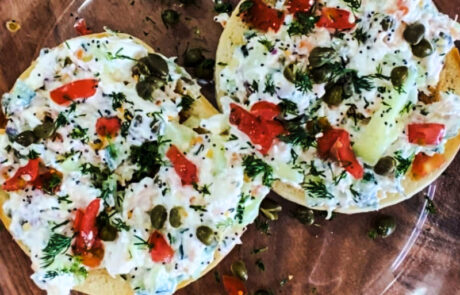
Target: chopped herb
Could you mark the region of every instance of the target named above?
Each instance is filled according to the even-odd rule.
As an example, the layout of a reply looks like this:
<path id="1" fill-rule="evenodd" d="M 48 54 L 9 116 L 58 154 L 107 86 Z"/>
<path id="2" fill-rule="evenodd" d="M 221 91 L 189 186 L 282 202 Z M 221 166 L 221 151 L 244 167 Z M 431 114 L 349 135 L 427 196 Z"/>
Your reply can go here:
<path id="1" fill-rule="evenodd" d="M 364 30 L 362 27 L 358 27 L 353 34 L 353 37 L 359 42 L 357 43 L 364 44 L 368 40 L 368 36 L 370 36 Z"/>
<path id="2" fill-rule="evenodd" d="M 396 158 L 397 163 L 395 171 L 396 177 L 399 177 L 405 174 L 408 170 L 411 165 L 414 158 L 414 155 L 413 155 L 408 158 L 403 158 L 401 155 L 401 151 L 397 151 L 394 156 L 395 160 Z"/>
<path id="3" fill-rule="evenodd" d="M 369 172 L 366 172 L 365 174 L 364 172 L 363 181 L 370 182 L 374 182 L 375 180 L 374 174 Z"/>
<path id="4" fill-rule="evenodd" d="M 31 150 L 28 155 L 27 157 L 30 159 L 35 159 L 39 157 L 39 155 L 36 151 L 32 150 Z"/>
<path id="5" fill-rule="evenodd" d="M 343 2 L 347 3 L 347 4 L 351 9 L 355 11 L 361 7 L 361 0 L 343 0 Z"/>
<path id="6" fill-rule="evenodd" d="M 267 235 L 271 235 L 270 230 L 270 226 L 268 221 L 267 220 L 263 220 L 260 217 L 256 219 L 255 222 L 256 229 L 263 233 L 263 234 Z"/>
<path id="7" fill-rule="evenodd" d="M 328 199 L 332 199 L 335 197 L 327 190 L 326 186 L 322 180 L 313 180 L 311 179 L 302 185 L 307 192 L 309 197 L 314 198 Z"/>
<path id="8" fill-rule="evenodd" d="M 246 195 L 242 193 L 239 200 L 236 211 L 235 218 L 238 222 L 240 224 L 242 224 L 243 220 L 245 207 L 245 202 L 251 197 L 248 195 Z"/>
<path id="9" fill-rule="evenodd" d="M 305 115 L 301 115 L 291 120 L 282 122 L 287 132 L 279 136 L 280 140 L 293 145 L 298 145 L 304 150 L 315 145 L 316 139 L 314 135 L 307 132 L 306 128 L 302 126 L 305 120 Z"/>
<path id="10" fill-rule="evenodd" d="M 156 141 L 148 141 L 144 142 L 141 146 L 131 146 L 130 160 L 140 168 L 135 172 L 133 176 L 132 181 L 138 181 L 146 177 L 152 177 L 158 172 L 160 167 L 164 162 L 161 155 L 159 151 L 160 146 L 170 141 L 168 140 L 164 140 L 160 138 Z"/>
<path id="11" fill-rule="evenodd" d="M 57 128 L 61 127 L 59 126 L 64 126 L 68 124 L 69 124 L 69 122 L 66 116 L 62 111 L 58 116 L 55 122 L 56 129 Z"/>
<path id="12" fill-rule="evenodd" d="M 72 274 L 78 277 L 86 278 L 88 273 L 85 267 L 80 264 L 82 263 L 75 258 L 74 257 L 74 261 L 70 267 L 66 267 L 54 270 L 50 270 L 45 273 L 44 278 L 44 279 L 49 280 L 56 278 L 58 276 L 65 274 Z"/>
<path id="13" fill-rule="evenodd" d="M 181 109 L 184 111 L 185 111 L 189 110 L 194 102 L 194 99 L 188 95 L 183 95 L 181 100 L 178 106 L 183 108 Z"/>
<path id="14" fill-rule="evenodd" d="M 190 205 L 189 207 L 194 210 L 198 212 L 207 212 L 206 207 L 203 205 Z"/>
<path id="15" fill-rule="evenodd" d="M 70 137 L 74 139 L 81 139 L 85 137 L 88 130 L 87 128 L 82 128 L 81 126 L 77 125 L 76 125 L 70 134 Z"/>
<path id="16" fill-rule="evenodd" d="M 135 242 L 134 245 L 139 246 L 143 248 L 145 247 L 149 249 L 153 246 L 147 241 L 136 235 L 133 236 L 139 241 L 137 242 Z"/>
<path id="17" fill-rule="evenodd" d="M 58 196 L 58 203 L 63 203 L 70 204 L 73 202 L 69 199 L 70 197 L 68 194 L 63 196 Z"/>
<path id="18" fill-rule="evenodd" d="M 261 271 L 265 271 L 265 266 L 261 259 L 257 259 L 255 263 L 256 265 Z"/>
<path id="19" fill-rule="evenodd" d="M 400 114 L 405 114 L 405 113 L 409 114 L 412 110 L 413 106 L 413 103 L 409 101 L 403 108 L 400 112 Z"/>
<path id="20" fill-rule="evenodd" d="M 123 51 L 123 48 L 119 48 L 115 53 L 116 54 L 110 53 L 112 52 L 107 52 L 107 58 L 108 60 L 123 59 L 127 59 L 135 61 L 137 60 L 127 56 L 120 53 Z"/>
<path id="21" fill-rule="evenodd" d="M 56 173 L 52 173 L 50 177 L 45 179 L 43 179 L 43 182 L 42 187 L 43 191 L 49 194 L 54 194 L 55 191 L 57 187 L 61 184 L 62 180 L 61 176 L 60 176 Z"/>
<path id="22" fill-rule="evenodd" d="M 230 136 L 228 140 L 229 141 L 233 141 L 238 139 L 238 137 L 236 135 L 232 134 L 230 134 Z"/>
<path id="23" fill-rule="evenodd" d="M 112 98 L 112 106 L 114 110 L 118 109 L 118 108 L 122 107 L 123 103 L 127 103 L 132 104 L 134 103 L 128 100 L 127 99 L 125 94 L 121 92 L 113 92 L 108 96 Z"/>
<path id="24" fill-rule="evenodd" d="M 48 242 L 46 246 L 43 250 L 43 256 L 40 258 L 43 260 L 42 267 L 46 268 L 50 266 L 55 260 L 56 256 L 67 251 L 71 244 L 71 237 L 67 237 L 61 234 L 53 233 Z"/>
<path id="25" fill-rule="evenodd" d="M 274 181 L 273 176 L 273 168 L 262 160 L 255 157 L 251 155 L 252 156 L 245 156 L 243 160 L 243 165 L 245 168 L 245 172 L 249 177 L 254 178 L 258 175 L 262 173 L 263 184 L 267 186 L 271 186 L 272 182 Z"/>
<path id="26" fill-rule="evenodd" d="M 274 47 L 275 47 L 274 43 L 269 40 L 265 37 L 263 38 L 258 40 L 258 42 L 264 46 L 267 50 L 269 52 L 273 51 Z"/>
<path id="27" fill-rule="evenodd" d="M 221 281 L 221 279 L 218 271 L 214 271 L 214 277 L 217 283 L 220 283 Z"/>
<path id="28" fill-rule="evenodd" d="M 347 173 L 345 170 L 341 172 L 338 176 L 334 175 L 333 177 L 334 185 L 338 185 L 339 184 L 341 180 L 345 179 L 347 177 Z"/>
<path id="29" fill-rule="evenodd" d="M 273 79 L 272 75 L 267 75 L 265 83 L 265 88 L 263 92 L 266 93 L 268 93 L 273 96 L 276 92 L 276 90 Z"/>
<path id="30" fill-rule="evenodd" d="M 319 20 L 319 16 L 316 16 L 311 12 L 304 13 L 300 12 L 296 13 L 296 18 L 290 25 L 288 29 L 288 33 L 290 36 L 299 35 L 306 35 L 310 34 L 314 30 L 316 22 Z"/>
<path id="31" fill-rule="evenodd" d="M 294 115 L 298 115 L 298 108 L 296 104 L 292 101 L 288 99 L 281 99 L 281 103 L 278 104 L 281 110 L 281 114 L 282 112 L 283 116 L 287 116 L 289 114 Z"/>
<path id="32" fill-rule="evenodd" d="M 200 193 L 204 195 L 209 195 L 211 194 L 209 190 L 209 186 L 211 185 L 204 184 L 201 188 L 198 184 L 194 183 L 193 186 L 194 189 Z"/>
<path id="33" fill-rule="evenodd" d="M 432 199 L 427 195 L 425 195 L 425 200 L 426 198 L 427 203 L 425 208 L 428 213 L 431 214 L 437 214 L 437 209 Z"/>
<path id="34" fill-rule="evenodd" d="M 62 222 L 53 226 L 51 229 L 52 232 L 53 230 L 53 232 L 57 229 L 69 223 L 70 221 L 71 220 L 66 220 Z"/>
<path id="35" fill-rule="evenodd" d="M 295 74 L 296 78 L 294 83 L 297 89 L 302 92 L 305 93 L 307 93 L 312 90 L 312 81 L 311 81 L 307 71 L 305 71 L 297 70 Z"/>

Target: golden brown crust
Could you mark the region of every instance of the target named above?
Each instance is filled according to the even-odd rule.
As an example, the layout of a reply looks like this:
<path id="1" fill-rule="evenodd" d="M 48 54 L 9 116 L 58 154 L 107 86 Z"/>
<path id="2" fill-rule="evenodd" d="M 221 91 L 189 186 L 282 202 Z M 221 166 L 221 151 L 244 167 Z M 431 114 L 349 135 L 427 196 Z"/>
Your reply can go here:
<path id="1" fill-rule="evenodd" d="M 126 295 L 130 295 L 134 293 L 129 283 L 118 276 L 114 278 L 109 275 L 106 270 L 100 269 L 90 271 L 87 278 L 84 283 L 74 288 L 74 290 L 91 295 L 111 295 L 115 294 Z M 202 118 L 206 118 L 218 113 L 216 109 L 202 96 L 197 100 L 195 101 L 190 112 L 190 117 Z M 7 229 L 12 221 L 10 219 L 3 210 L 3 204 L 8 198 L 8 194 L 0 189 L 0 219 Z M 216 252 L 214 261 L 201 273 L 200 277 L 216 266 L 224 257 L 224 256 Z M 24 71 L 17 80 L 23 80 L 27 78 L 35 67 L 36 61 L 34 61 L 29 68 Z M 140 44 L 147 48 L 151 52 L 155 52 L 152 48 L 142 41 L 129 35 L 118 33 L 117 36 L 129 38 L 130 37 Z M 96 34 L 88 35 L 84 37 L 102 38 L 107 36 L 111 33 L 98 33 Z M 193 282 L 195 280 L 188 280 L 180 283 L 177 288 L 180 289 Z M 29 250 L 25 245 L 18 241 L 16 241 L 23 251 L 29 255 Z M 65 46 L 62 44 L 58 46 Z"/>
<path id="2" fill-rule="evenodd" d="M 219 41 L 216 57 L 216 72 L 215 74 L 216 84 L 217 101 L 219 105 L 219 98 L 223 96 L 223 92 L 219 89 L 220 73 L 225 67 L 224 65 L 231 65 L 239 62 L 233 58 L 234 47 L 243 44 L 243 33 L 249 28 L 238 15 L 239 8 L 237 7 L 228 21 Z M 450 140 L 446 143 L 444 155 L 447 161 L 440 168 L 421 179 L 417 180 L 413 179 L 410 175 L 410 170 L 403 182 L 404 194 L 389 194 L 386 198 L 381 199 L 379 209 L 401 202 L 411 197 L 423 189 L 436 179 L 448 166 L 453 160 L 460 147 L 460 134 Z M 460 63 L 460 55 L 457 49 L 453 49 L 446 57 L 445 66 L 441 74 L 440 79 L 435 94 L 436 100 L 440 100 L 440 93 L 447 90 L 453 90 L 456 94 L 460 95 Z M 276 181 L 273 186 L 273 190 L 286 199 L 301 205 L 306 206 L 305 201 L 305 191 L 301 189 L 280 181 Z M 372 208 L 366 208 L 351 207 L 333 210 L 340 213 L 351 214 L 365 212 L 375 210 Z M 321 210 L 327 210 L 323 207 L 312 207 L 312 209 Z"/>

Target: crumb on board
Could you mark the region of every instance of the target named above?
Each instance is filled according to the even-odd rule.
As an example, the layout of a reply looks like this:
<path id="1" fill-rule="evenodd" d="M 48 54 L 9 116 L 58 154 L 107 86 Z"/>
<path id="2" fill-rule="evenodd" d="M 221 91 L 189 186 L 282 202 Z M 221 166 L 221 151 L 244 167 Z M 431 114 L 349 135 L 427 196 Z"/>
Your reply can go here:
<path id="1" fill-rule="evenodd" d="M 21 26 L 17 21 L 13 20 L 8 20 L 5 25 L 8 31 L 12 33 L 14 33 L 20 30 Z"/>

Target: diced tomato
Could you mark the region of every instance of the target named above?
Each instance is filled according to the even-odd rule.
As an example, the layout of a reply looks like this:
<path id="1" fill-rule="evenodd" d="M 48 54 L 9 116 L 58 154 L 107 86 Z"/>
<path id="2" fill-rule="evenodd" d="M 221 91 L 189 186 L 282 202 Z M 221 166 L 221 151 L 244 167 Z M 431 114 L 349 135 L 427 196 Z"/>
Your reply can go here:
<path id="1" fill-rule="evenodd" d="M 13 191 L 25 188 L 28 184 L 34 182 L 39 174 L 39 167 L 40 161 L 37 157 L 37 159 L 33 159 L 29 160 L 28 164 L 18 169 L 15 174 L 2 185 L 2 189 L 6 191 Z M 23 179 L 25 175 L 28 179 Z"/>
<path id="2" fill-rule="evenodd" d="M 195 164 L 188 160 L 180 151 L 175 145 L 171 145 L 166 154 L 168 158 L 172 163 L 176 172 L 181 179 L 183 185 L 190 185 L 198 182 L 197 168 Z"/>
<path id="3" fill-rule="evenodd" d="M 81 222 L 82 219 L 84 214 L 84 210 L 80 209 L 78 209 L 75 214 L 75 216 L 73 224 L 73 228 L 75 232 L 78 232 L 80 230 Z"/>
<path id="4" fill-rule="evenodd" d="M 434 171 L 442 166 L 445 162 L 445 158 L 443 154 L 434 154 L 433 156 L 429 156 L 423 153 L 420 153 L 415 156 L 411 170 L 413 175 L 415 179 L 420 179 Z"/>
<path id="5" fill-rule="evenodd" d="M 154 262 L 161 263 L 169 263 L 172 259 L 174 255 L 174 251 L 168 243 L 165 238 L 159 231 L 154 231 L 150 236 L 148 242 L 151 248 L 150 251 L 151 258 Z"/>
<path id="6" fill-rule="evenodd" d="M 408 134 L 409 142 L 420 145 L 436 145 L 440 143 L 445 133 L 445 124 L 429 123 L 424 123 L 420 124 L 408 124 Z"/>
<path id="7" fill-rule="evenodd" d="M 92 31 L 88 29 L 86 22 L 84 18 L 79 18 L 74 25 L 74 27 L 79 34 L 82 35 L 87 35 L 92 33 Z"/>
<path id="8" fill-rule="evenodd" d="M 276 137 L 283 133 L 285 131 L 281 123 L 272 119 L 280 112 L 277 113 L 273 106 L 267 107 L 269 103 L 265 104 L 265 107 L 261 107 L 257 106 L 254 111 L 254 113 L 250 112 L 239 106 L 233 103 L 230 105 L 231 111 L 229 120 L 231 124 L 235 125 L 248 136 L 253 144 L 261 146 L 259 150 L 262 154 L 266 155 L 270 149 Z M 265 118 L 271 118 L 270 120 L 264 119 Z"/>
<path id="9" fill-rule="evenodd" d="M 281 111 L 279 106 L 275 104 L 265 101 L 261 101 L 256 103 L 255 103 L 251 108 L 250 112 L 254 115 L 259 117 L 265 120 L 272 120 L 279 115 Z"/>
<path id="10" fill-rule="evenodd" d="M 56 103 L 60 105 L 70 105 L 73 100 L 80 99 L 84 99 L 88 98 L 92 96 L 96 93 L 96 89 L 98 84 L 98 81 L 94 79 L 81 79 L 83 80 L 78 80 L 67 84 L 55 89 L 50 92 L 50 96 L 52 100 Z"/>
<path id="11" fill-rule="evenodd" d="M 60 187 L 60 185 L 62 181 L 62 173 L 54 169 L 46 167 L 44 167 L 43 172 L 39 172 L 38 176 L 32 183 L 33 186 L 38 189 L 42 189 L 44 192 L 49 193 L 54 193 L 58 191 Z"/>
<path id="12" fill-rule="evenodd" d="M 121 127 L 121 126 L 119 118 L 115 117 L 99 117 L 96 123 L 96 133 L 101 136 L 104 137 L 110 137 L 112 138 L 116 136 Z"/>
<path id="13" fill-rule="evenodd" d="M 244 21 L 250 24 L 254 27 L 262 31 L 266 32 L 270 30 L 277 32 L 284 20 L 285 14 L 281 11 L 277 10 L 270 7 L 262 0 L 250 0 L 253 6 L 246 11 L 242 13 L 242 17 Z"/>
<path id="14" fill-rule="evenodd" d="M 226 291 L 228 295 L 245 295 L 248 293 L 246 287 L 243 282 L 239 279 L 233 276 L 223 275 L 222 278 L 223 284 Z"/>
<path id="15" fill-rule="evenodd" d="M 351 147 L 349 136 L 348 132 L 342 129 L 330 129 L 325 131 L 322 137 L 318 138 L 317 145 L 317 149 L 319 154 L 321 158 L 331 158 L 338 161 L 346 171 L 350 173 L 355 179 L 362 179 L 364 172 L 363 168 L 357 159 Z"/>
<path id="16" fill-rule="evenodd" d="M 355 23 L 350 22 L 350 18 L 351 14 L 349 11 L 341 9 L 325 7 L 321 10 L 321 14 L 320 18 L 316 24 L 319 27 L 323 27 L 342 30 L 354 28 Z"/>
<path id="17" fill-rule="evenodd" d="M 292 14 L 296 14 L 294 13 L 300 12 L 304 13 L 309 11 L 312 6 L 314 2 L 314 0 L 291 0 L 287 2 L 288 11 Z"/>
<path id="18" fill-rule="evenodd" d="M 93 268 L 99 266 L 104 256 L 105 252 L 102 241 L 99 239 L 97 239 L 90 250 L 87 250 L 83 251 L 80 255 L 81 260 L 82 258 L 82 263 L 87 266 Z"/>

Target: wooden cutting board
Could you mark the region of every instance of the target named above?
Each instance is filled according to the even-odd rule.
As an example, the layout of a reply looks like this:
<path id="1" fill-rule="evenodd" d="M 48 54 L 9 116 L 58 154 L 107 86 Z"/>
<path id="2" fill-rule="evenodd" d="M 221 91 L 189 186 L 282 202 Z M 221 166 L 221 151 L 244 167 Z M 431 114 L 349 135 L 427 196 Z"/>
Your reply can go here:
<path id="1" fill-rule="evenodd" d="M 243 237 L 243 245 L 236 247 L 220 265 L 203 278 L 182 290 L 177 294 L 224 294 L 223 286 L 215 279 L 223 274 L 230 274 L 230 266 L 233 261 L 240 259 L 246 262 L 249 272 L 248 289 L 253 292 L 261 288 L 271 289 L 275 294 L 383 294 L 405 294 L 417 290 L 425 294 L 460 294 L 460 205 L 458 193 L 460 189 L 460 157 L 458 157 L 436 183 L 435 203 L 437 207 L 437 215 L 427 215 L 424 209 L 425 201 L 421 194 L 406 202 L 384 210 L 383 213 L 390 214 L 396 218 L 398 225 L 396 232 L 386 240 L 372 240 L 367 237 L 371 222 L 379 213 L 361 214 L 352 216 L 338 215 L 328 222 L 317 213 L 315 226 L 304 226 L 291 216 L 296 207 L 284 201 L 274 194 L 269 195 L 282 204 L 283 210 L 278 221 L 270 223 L 270 235 L 264 234 L 252 224 Z M 214 15 L 211 0 L 197 0 L 194 5 L 183 7 L 173 0 L 99 0 L 87 1 L 65 0 L 0 0 L 0 92 L 4 92 L 11 88 L 16 78 L 38 54 L 40 48 L 46 46 L 51 47 L 76 34 L 72 28 L 76 16 L 85 17 L 89 25 L 97 32 L 105 26 L 143 38 L 162 54 L 180 56 L 187 46 L 207 48 L 207 57 L 213 58 L 221 28 L 211 20 Z M 43 294 L 30 280 L 31 271 L 29 258 L 15 244 L 7 230 L 0 227 L 0 294 L 13 295 Z M 173 7 L 181 12 L 181 23 L 174 29 L 167 29 L 161 24 L 160 13 L 167 7 Z M 460 12 L 460 0 L 436 0 L 440 10 L 453 17 Z M 4 23 L 13 18 L 23 26 L 19 32 L 12 34 L 5 29 Z M 204 90 L 208 97 L 213 98 L 213 85 L 205 85 Z M 267 247 L 268 251 L 258 254 L 252 254 L 253 249 Z M 266 270 L 259 268 L 261 262 Z"/>

